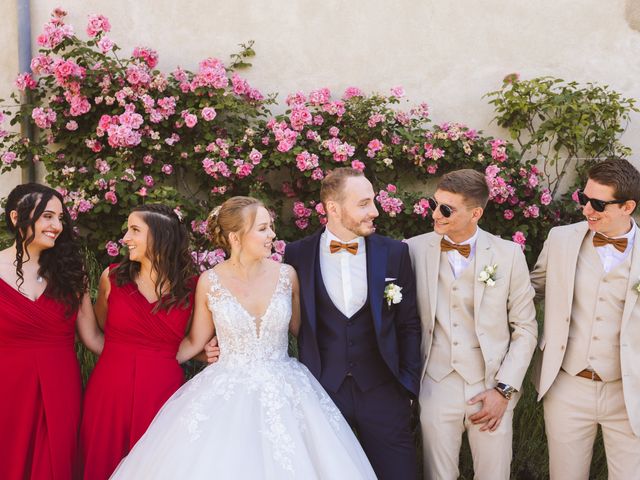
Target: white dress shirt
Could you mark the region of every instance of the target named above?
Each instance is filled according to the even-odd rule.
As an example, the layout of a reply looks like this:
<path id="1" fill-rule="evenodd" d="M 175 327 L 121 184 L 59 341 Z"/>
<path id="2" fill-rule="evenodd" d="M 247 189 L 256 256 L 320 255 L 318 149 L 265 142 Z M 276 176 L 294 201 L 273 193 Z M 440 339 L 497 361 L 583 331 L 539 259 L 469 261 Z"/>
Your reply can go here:
<path id="1" fill-rule="evenodd" d="M 339 311 L 349 318 L 362 308 L 367 299 L 367 274 L 366 249 L 364 237 L 358 237 L 348 242 L 343 242 L 326 228 L 320 239 L 320 253 L 319 257 L 322 279 L 330 298 Z M 343 249 L 335 253 L 330 253 L 330 243 L 333 239 L 342 243 L 358 243 L 358 252 L 354 255 Z"/>
<path id="2" fill-rule="evenodd" d="M 459 245 L 463 245 L 470 244 L 470 253 L 468 257 L 465 257 L 456 250 L 451 250 L 447 252 L 448 261 L 452 269 L 453 274 L 456 280 L 473 260 L 476 248 L 476 242 L 478 235 L 478 229 L 476 228 L 474 235 L 465 241 L 458 243 L 454 242 L 446 235 L 443 237 L 450 242 Z"/>
<path id="3" fill-rule="evenodd" d="M 612 244 L 608 244 L 601 247 L 596 247 L 596 250 L 600 257 L 605 272 L 608 273 L 613 269 L 623 262 L 630 253 L 633 247 L 637 228 L 634 220 L 632 218 L 632 227 L 629 232 L 618 237 L 606 237 L 615 239 L 622 238 L 627 238 L 627 246 L 624 252 L 618 251 Z M 591 240 L 593 240 L 595 233 L 591 233 Z"/>

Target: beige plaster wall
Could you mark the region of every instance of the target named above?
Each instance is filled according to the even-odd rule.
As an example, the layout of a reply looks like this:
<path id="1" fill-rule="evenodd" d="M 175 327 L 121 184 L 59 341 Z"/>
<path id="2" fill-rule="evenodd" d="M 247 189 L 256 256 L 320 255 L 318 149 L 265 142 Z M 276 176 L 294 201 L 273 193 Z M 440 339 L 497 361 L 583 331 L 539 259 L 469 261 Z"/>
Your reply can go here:
<path id="1" fill-rule="evenodd" d="M 179 65 L 193 70 L 202 58 L 213 56 L 226 60 L 239 43 L 252 39 L 256 41 L 254 67 L 245 73 L 250 82 L 264 92 L 281 92 L 281 99 L 289 92 L 328 86 L 338 95 L 350 84 L 366 90 L 388 91 L 390 86 L 403 85 L 410 100 L 429 102 L 434 121 L 460 121 L 498 136 L 507 134 L 491 123 L 492 109 L 481 95 L 499 86 L 506 73 L 519 72 L 523 78 L 548 75 L 584 82 L 591 81 L 604 83 L 628 96 L 640 98 L 640 32 L 630 28 L 628 3 L 638 0 L 459 0 L 455 2 L 448 0 L 323 0 L 194 0 L 190 1 L 160 0 L 112 0 L 105 2 L 78 0 L 32 0 L 34 41 L 53 8 L 59 5 L 69 12 L 68 20 L 82 36 L 88 13 L 103 13 L 110 19 L 113 28 L 110 36 L 129 54 L 135 45 L 146 45 L 157 49 L 160 55 L 160 68 L 168 71 Z M 0 92 L 7 91 L 15 73 L 15 47 L 0 52 Z M 636 115 L 622 140 L 634 149 L 633 161 L 640 166 L 640 115 Z M 14 15 L 0 17 L 0 38 L 10 43 L 15 33 Z M 0 178 L 0 194 L 4 185 L 13 180 Z"/>
<path id="2" fill-rule="evenodd" d="M 0 99 L 5 99 L 5 103 L 13 90 L 13 82 L 17 73 L 18 69 L 17 16 L 16 2 L 8 0 L 0 0 Z M 15 170 L 9 173 L 0 174 L 0 198 L 5 197 L 14 185 L 20 183 L 21 179 L 21 172 Z M 3 128 L 8 129 L 6 120 Z"/>

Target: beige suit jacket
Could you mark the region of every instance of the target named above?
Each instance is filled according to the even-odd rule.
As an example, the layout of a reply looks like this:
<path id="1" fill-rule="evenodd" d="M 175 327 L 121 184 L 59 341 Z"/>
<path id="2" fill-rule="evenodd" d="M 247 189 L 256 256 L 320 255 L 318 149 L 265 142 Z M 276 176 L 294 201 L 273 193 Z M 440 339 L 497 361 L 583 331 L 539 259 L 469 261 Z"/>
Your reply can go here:
<path id="1" fill-rule="evenodd" d="M 529 280 L 528 269 L 524 255 L 519 245 L 492 235 L 479 229 L 475 254 L 474 313 L 475 328 L 485 363 L 485 383 L 487 388 L 493 388 L 498 381 L 520 389 L 536 345 L 537 329 L 533 299 L 534 293 Z M 422 378 L 425 374 L 432 342 L 435 319 L 440 259 L 440 242 L 443 236 L 430 232 L 407 240 L 416 278 L 418 308 L 422 323 L 422 342 L 421 347 L 423 363 Z M 485 266 L 497 263 L 496 284 L 490 287 L 477 279 Z"/>
<path id="2" fill-rule="evenodd" d="M 545 314 L 543 332 L 539 342 L 539 349 L 533 380 L 541 400 L 555 380 L 563 362 L 568 338 L 574 292 L 575 275 L 579 251 L 588 229 L 587 221 L 574 224 L 552 228 L 531 275 L 531 280 L 536 292 L 536 298 L 544 298 Z M 640 437 L 640 308 L 639 295 L 635 287 L 640 280 L 640 233 L 637 229 L 632 253 L 630 273 L 620 333 L 620 356 L 624 397 L 632 429 L 636 435 Z"/>

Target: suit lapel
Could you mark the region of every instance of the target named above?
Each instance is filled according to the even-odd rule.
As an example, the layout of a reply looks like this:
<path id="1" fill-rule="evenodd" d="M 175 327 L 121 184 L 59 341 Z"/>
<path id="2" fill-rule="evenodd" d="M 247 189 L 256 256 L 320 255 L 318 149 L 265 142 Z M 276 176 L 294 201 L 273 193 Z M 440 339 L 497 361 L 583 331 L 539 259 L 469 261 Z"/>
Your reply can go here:
<path id="1" fill-rule="evenodd" d="M 490 249 L 490 243 L 488 235 L 483 230 L 478 228 L 478 237 L 476 241 L 475 256 L 475 265 L 473 282 L 474 296 L 474 321 L 476 325 L 478 324 L 480 308 L 486 285 L 485 283 L 477 280 L 485 267 L 492 264 L 493 255 Z M 496 276 L 502 276 L 504 273 L 500 271 L 500 265 L 497 266 Z"/>
<path id="2" fill-rule="evenodd" d="M 385 278 L 387 259 L 388 254 L 387 247 L 381 242 L 377 236 L 370 236 L 365 239 L 366 245 L 367 267 L 367 274 L 368 292 L 375 329 L 378 335 L 381 330 L 382 318 L 383 298 L 385 283 Z"/>
<path id="3" fill-rule="evenodd" d="M 316 335 L 317 325 L 316 316 L 315 293 L 315 282 L 316 266 L 319 261 L 319 245 L 323 229 L 304 239 L 301 250 L 302 261 L 297 265 L 298 269 L 297 271 L 302 289 L 306 294 L 303 301 L 306 316 L 315 337 Z M 310 261 L 304 261 L 305 258 Z"/>
<path id="4" fill-rule="evenodd" d="M 431 318 L 430 319 L 432 325 L 435 321 L 435 317 L 438 285 L 440 260 L 441 249 L 440 246 L 441 236 L 434 236 L 428 241 L 426 255 L 426 264 L 422 267 L 426 269 L 428 292 L 429 290 L 430 314 Z"/>
<path id="5" fill-rule="evenodd" d="M 581 246 L 588 229 L 588 225 L 586 222 L 582 222 L 575 225 L 575 236 L 566 239 L 564 246 L 565 251 L 564 257 L 566 261 L 565 268 L 565 272 L 568 272 L 566 291 L 567 299 L 567 305 L 569 305 L 569 312 L 572 310 L 575 276 L 578 258 Z"/>
<path id="6" fill-rule="evenodd" d="M 631 264 L 629 272 L 629 278 L 627 291 L 623 313 L 621 327 L 621 331 L 622 333 L 629 321 L 632 312 L 637 302 L 640 295 L 634 287 L 640 282 L 640 229 L 636 226 L 635 238 L 632 252 L 631 253 Z"/>

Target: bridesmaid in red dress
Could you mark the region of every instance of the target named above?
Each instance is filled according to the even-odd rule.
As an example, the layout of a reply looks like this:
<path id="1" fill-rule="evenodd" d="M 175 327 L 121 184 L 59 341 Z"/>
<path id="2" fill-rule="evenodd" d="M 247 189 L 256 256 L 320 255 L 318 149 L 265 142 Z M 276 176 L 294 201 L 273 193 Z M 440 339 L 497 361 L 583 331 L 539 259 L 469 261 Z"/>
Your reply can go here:
<path id="1" fill-rule="evenodd" d="M 193 307 L 193 293 L 195 286 L 194 267 L 188 248 L 188 233 L 178 214 L 165 205 L 149 204 L 135 208 L 128 217 L 127 230 L 123 240 L 129 254 L 127 259 L 106 269 L 101 276 L 97 301 L 95 307 L 96 316 L 105 333 L 104 349 L 88 382 L 81 428 L 81 447 L 85 480 L 100 480 L 107 479 L 145 431 L 162 405 L 184 382 L 183 372 L 176 359 L 178 348 L 185 334 Z"/>
<path id="2" fill-rule="evenodd" d="M 89 297 L 85 293 L 87 284 L 81 254 L 73 231 L 71 219 L 61 196 L 57 191 L 39 184 L 25 184 L 17 187 L 9 194 L 5 210 L 6 226 L 15 239 L 13 245 L 0 252 L 0 383 L 2 387 L 0 398 L 0 478 L 4 480 L 67 480 L 79 477 L 78 435 L 81 413 L 81 377 L 74 346 L 77 317 L 80 336 L 94 352 L 99 353 L 101 346 L 101 334 L 97 329 Z"/>

